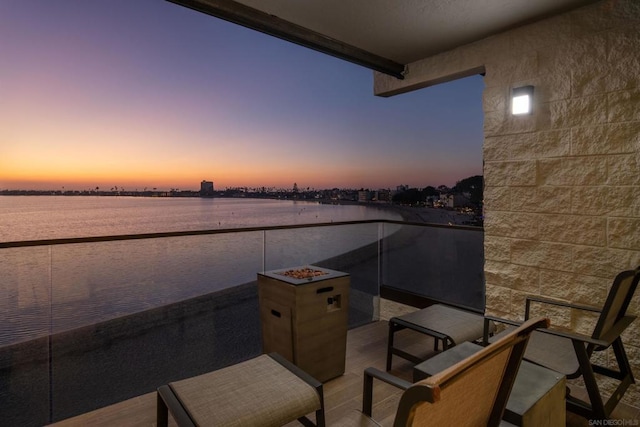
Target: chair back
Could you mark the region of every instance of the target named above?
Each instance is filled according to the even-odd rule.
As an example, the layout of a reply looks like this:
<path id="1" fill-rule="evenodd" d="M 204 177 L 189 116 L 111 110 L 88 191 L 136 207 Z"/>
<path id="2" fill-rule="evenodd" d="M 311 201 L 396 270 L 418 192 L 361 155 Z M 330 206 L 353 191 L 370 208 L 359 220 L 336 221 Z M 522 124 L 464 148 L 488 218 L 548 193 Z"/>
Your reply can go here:
<path id="1" fill-rule="evenodd" d="M 606 340 L 608 332 L 621 320 L 625 318 L 628 307 L 632 299 L 640 279 L 640 267 L 634 270 L 623 271 L 615 277 L 607 298 L 593 332 L 592 338 L 600 340 Z"/>
<path id="2" fill-rule="evenodd" d="M 497 426 L 500 422 L 530 335 L 535 329 L 548 327 L 549 322 L 547 318 L 530 319 L 508 334 L 474 354 L 445 370 L 435 375 L 414 384 L 404 392 L 401 398 L 394 423 L 395 427 L 436 425 L 476 426 L 482 425 Z"/>

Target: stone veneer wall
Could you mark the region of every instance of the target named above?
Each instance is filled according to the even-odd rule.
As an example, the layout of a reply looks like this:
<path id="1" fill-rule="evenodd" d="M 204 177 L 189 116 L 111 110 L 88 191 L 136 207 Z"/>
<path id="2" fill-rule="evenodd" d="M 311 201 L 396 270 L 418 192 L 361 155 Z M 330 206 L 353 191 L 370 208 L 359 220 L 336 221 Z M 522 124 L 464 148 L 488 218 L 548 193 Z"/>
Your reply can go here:
<path id="1" fill-rule="evenodd" d="M 425 59 L 409 65 L 407 79 L 401 81 L 376 73 L 375 90 L 377 95 L 388 96 L 476 73 L 482 69 L 485 73 L 484 109 L 485 247 L 486 302 L 488 313 L 511 318 L 523 318 L 525 295 L 532 294 L 583 304 L 602 306 L 614 277 L 619 271 L 640 266 L 640 0 L 606 0 Z M 511 117 L 509 99 L 511 87 L 535 85 L 534 114 L 523 117 Z M 555 323 L 589 335 L 594 325 L 593 315 L 576 312 L 557 311 L 549 313 Z M 624 335 L 624 342 L 636 377 L 640 377 L 640 320 L 636 320 Z M 627 392 L 624 402 L 640 408 L 640 387 L 634 385 Z M 640 294 L 638 290 L 629 311 L 640 315 Z M 604 362 L 613 361 L 610 353 L 602 357 Z"/>

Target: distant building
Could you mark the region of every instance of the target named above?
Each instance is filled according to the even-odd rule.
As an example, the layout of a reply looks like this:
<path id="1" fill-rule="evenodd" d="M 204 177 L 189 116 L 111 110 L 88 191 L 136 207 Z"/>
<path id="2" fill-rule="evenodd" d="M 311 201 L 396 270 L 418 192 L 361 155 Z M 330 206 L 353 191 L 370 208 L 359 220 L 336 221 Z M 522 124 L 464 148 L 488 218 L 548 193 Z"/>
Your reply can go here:
<path id="1" fill-rule="evenodd" d="M 370 200 L 371 200 L 371 195 L 369 191 L 365 190 L 359 190 L 358 193 L 358 202 L 366 202 Z"/>
<path id="2" fill-rule="evenodd" d="M 462 194 L 454 194 L 448 193 L 450 194 L 445 194 L 441 195 L 440 200 L 443 206 L 449 208 L 454 208 L 463 207 L 469 205 L 469 199 Z"/>
<path id="3" fill-rule="evenodd" d="M 391 202 L 392 198 L 391 191 L 387 189 L 380 189 L 375 193 L 377 193 L 375 199 L 380 202 Z"/>
<path id="4" fill-rule="evenodd" d="M 214 194 L 214 183 L 211 181 L 206 181 L 204 179 L 201 183 L 200 194 L 202 196 L 213 196 Z"/>

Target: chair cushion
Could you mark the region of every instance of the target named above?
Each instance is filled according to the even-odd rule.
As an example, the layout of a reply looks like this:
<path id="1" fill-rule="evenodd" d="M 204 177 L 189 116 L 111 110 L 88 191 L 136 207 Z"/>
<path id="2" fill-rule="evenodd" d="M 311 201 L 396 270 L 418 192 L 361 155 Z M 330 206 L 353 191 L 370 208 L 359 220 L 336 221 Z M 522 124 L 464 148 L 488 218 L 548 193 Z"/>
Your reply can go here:
<path id="1" fill-rule="evenodd" d="M 572 341 L 569 339 L 546 333 L 537 331 L 532 333 L 524 357 L 525 359 L 537 364 L 544 366 L 552 370 L 568 376 L 575 374 L 579 368 L 579 364 Z"/>
<path id="2" fill-rule="evenodd" d="M 540 365 L 569 377 L 575 375 L 579 368 L 579 363 L 571 340 L 548 333 L 538 331 L 534 331 L 531 335 L 525 352 L 524 359 L 536 364 Z M 509 325 L 505 330 L 491 338 L 490 342 L 494 341 L 515 328 Z"/>
<path id="3" fill-rule="evenodd" d="M 467 341 L 473 341 L 482 337 L 484 329 L 484 319 L 482 315 L 476 314 L 463 310 L 440 304 L 435 304 L 426 308 L 397 317 L 397 318 L 409 323 L 438 332 L 447 336 L 456 344 Z"/>
<path id="4" fill-rule="evenodd" d="M 171 387 L 185 409 L 197 425 L 222 426 L 280 426 L 321 408 L 320 399 L 315 389 L 267 355 L 262 355 L 256 358 L 212 372 L 195 377 L 171 383 Z"/>

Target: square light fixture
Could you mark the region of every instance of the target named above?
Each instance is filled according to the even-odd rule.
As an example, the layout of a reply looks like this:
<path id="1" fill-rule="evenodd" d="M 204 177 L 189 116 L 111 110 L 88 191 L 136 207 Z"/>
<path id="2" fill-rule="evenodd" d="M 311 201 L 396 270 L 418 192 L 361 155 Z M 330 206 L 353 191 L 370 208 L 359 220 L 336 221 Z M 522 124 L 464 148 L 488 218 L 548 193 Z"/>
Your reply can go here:
<path id="1" fill-rule="evenodd" d="M 521 87 L 512 89 L 512 98 L 511 102 L 512 106 L 512 115 L 522 115 L 531 114 L 533 109 L 533 96 L 534 86 L 525 86 Z"/>

